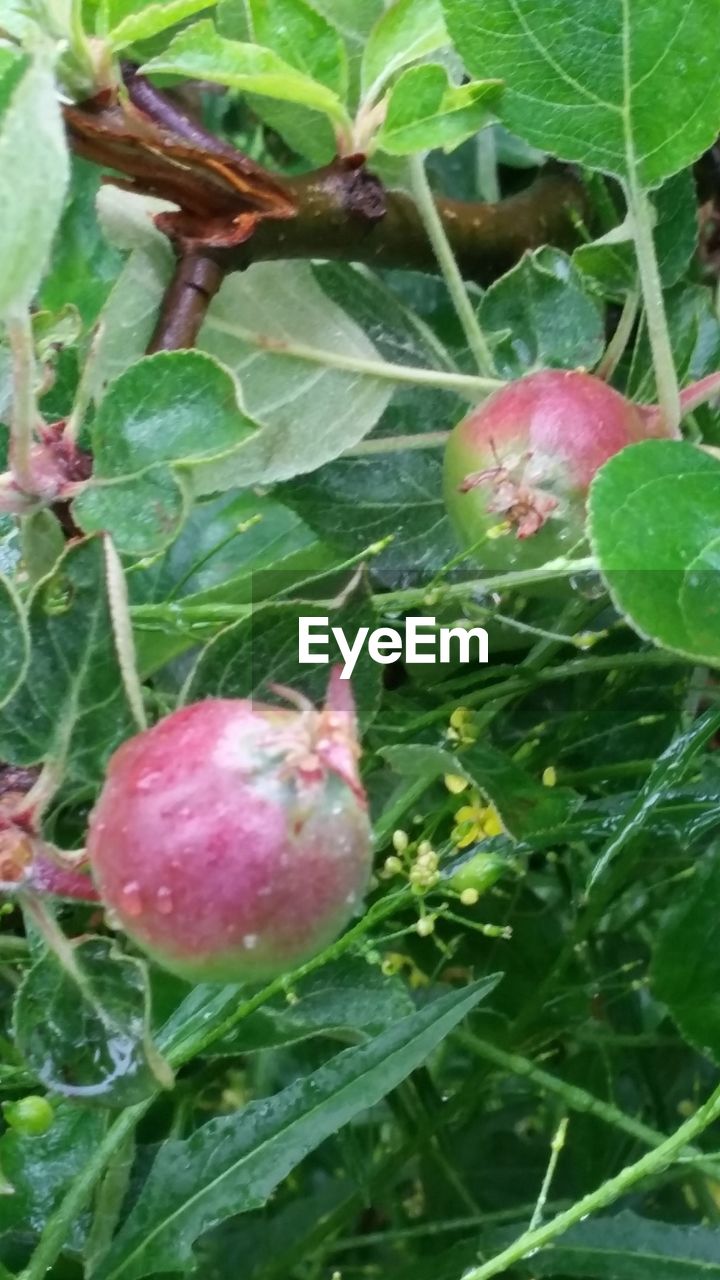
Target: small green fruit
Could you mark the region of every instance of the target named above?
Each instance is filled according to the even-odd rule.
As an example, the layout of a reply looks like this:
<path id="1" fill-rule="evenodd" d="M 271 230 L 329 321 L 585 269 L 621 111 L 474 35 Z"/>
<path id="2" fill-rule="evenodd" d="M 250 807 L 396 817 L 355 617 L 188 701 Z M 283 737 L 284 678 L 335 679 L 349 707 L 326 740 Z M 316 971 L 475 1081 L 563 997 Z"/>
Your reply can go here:
<path id="1" fill-rule="evenodd" d="M 16 1101 L 3 1103 L 3 1114 L 8 1125 L 18 1133 L 24 1136 L 40 1136 L 46 1133 L 52 1126 L 54 1119 L 54 1112 L 52 1107 L 45 1097 L 34 1095 L 29 1095 Z"/>

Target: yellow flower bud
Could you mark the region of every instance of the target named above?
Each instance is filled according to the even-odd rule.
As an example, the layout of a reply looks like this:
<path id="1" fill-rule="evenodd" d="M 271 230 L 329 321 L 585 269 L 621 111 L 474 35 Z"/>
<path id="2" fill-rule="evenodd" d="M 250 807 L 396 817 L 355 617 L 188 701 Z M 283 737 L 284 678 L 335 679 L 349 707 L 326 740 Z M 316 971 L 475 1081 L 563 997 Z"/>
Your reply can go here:
<path id="1" fill-rule="evenodd" d="M 453 774 L 446 774 L 444 777 L 444 783 L 447 789 L 451 794 L 456 795 L 461 793 L 468 788 L 469 784 L 468 780 L 464 776 Z"/>

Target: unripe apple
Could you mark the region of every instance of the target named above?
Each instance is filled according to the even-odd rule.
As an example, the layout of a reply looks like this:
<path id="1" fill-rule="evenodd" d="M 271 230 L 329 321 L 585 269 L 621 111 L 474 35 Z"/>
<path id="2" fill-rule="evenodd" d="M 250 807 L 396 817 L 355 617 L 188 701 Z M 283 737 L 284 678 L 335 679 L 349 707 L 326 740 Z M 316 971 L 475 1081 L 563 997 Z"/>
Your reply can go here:
<path id="1" fill-rule="evenodd" d="M 627 445 L 655 436 L 668 436 L 657 408 L 633 403 L 600 379 L 584 372 L 551 370 L 531 374 L 502 388 L 460 422 L 450 435 L 445 455 L 444 484 L 447 509 L 463 545 L 474 550 L 474 559 L 484 567 L 496 569 L 532 568 L 570 550 L 583 536 L 586 495 L 595 473 L 611 457 Z"/>
<path id="2" fill-rule="evenodd" d="M 90 821 L 88 855 L 102 900 L 132 939 L 166 968 L 190 980 L 261 981 L 288 970 L 325 948 L 361 906 L 371 866 L 371 839 L 365 799 L 357 771 L 358 749 L 351 692 L 334 674 L 323 710 L 284 690 L 298 705 L 288 709 L 251 700 L 211 699 L 185 707 L 123 744 L 110 761 L 106 781 Z"/>

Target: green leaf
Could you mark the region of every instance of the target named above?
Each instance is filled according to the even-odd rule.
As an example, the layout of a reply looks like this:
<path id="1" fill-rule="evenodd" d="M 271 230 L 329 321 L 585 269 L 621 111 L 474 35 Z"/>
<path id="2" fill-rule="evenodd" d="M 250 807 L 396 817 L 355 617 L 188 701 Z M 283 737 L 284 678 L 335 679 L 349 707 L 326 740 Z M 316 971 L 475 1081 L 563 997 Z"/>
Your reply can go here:
<path id="1" fill-rule="evenodd" d="M 0 315 L 28 306 L 39 283 L 49 257 L 52 241 L 60 219 L 69 176 L 69 164 L 66 141 L 52 67 L 52 56 L 47 47 L 42 47 L 22 77 L 0 122 Z"/>
<path id="2" fill-rule="evenodd" d="M 390 537 L 390 544 L 373 561 L 374 574 L 405 575 L 411 566 L 421 582 L 424 574 L 439 570 L 457 553 L 457 542 L 449 524 L 442 496 L 442 451 L 401 451 L 354 459 L 344 458 L 283 486 L 282 496 L 326 542 L 354 556 L 372 543 Z M 425 368 L 453 368 L 452 359 L 433 331 L 435 315 L 425 320 L 398 299 L 397 284 L 407 276 L 393 276 L 392 290 L 373 274 L 344 265 L 328 263 L 314 270 L 325 293 L 361 327 L 383 360 Z M 467 402 L 453 392 L 420 386 L 398 387 L 373 432 L 381 437 L 451 429 L 467 411 Z M 444 318 L 451 309 L 444 291 L 429 277 L 413 277 L 409 291 L 411 304 L 430 289 Z"/>
<path id="3" fill-rule="evenodd" d="M 517 1266 L 522 1274 L 589 1280 L 717 1280 L 720 1276 L 720 1238 L 716 1227 L 677 1225 L 643 1218 L 626 1210 L 614 1217 L 594 1218 L 573 1228 L 547 1248 L 536 1252 Z"/>
<path id="4" fill-rule="evenodd" d="M 211 358 L 196 351 L 163 352 L 141 359 L 122 373 L 110 386 L 97 413 L 92 430 L 94 465 L 92 480 L 72 505 L 80 526 L 87 531 L 110 530 L 119 549 L 129 554 L 146 555 L 162 549 L 175 538 L 186 515 L 187 472 L 207 457 L 224 458 L 246 442 L 256 425 L 239 409 L 236 385 L 230 374 Z"/>
<path id="5" fill-rule="evenodd" d="M 126 703 L 112 635 L 105 586 L 105 567 L 101 539 L 92 539 L 71 544 L 51 575 L 39 583 L 28 600 L 27 615 L 32 645 L 26 677 L 6 706 L 0 721 L 0 757 L 23 766 L 51 759 L 77 779 L 94 782 L 101 776 L 109 753 L 132 731 L 133 723 Z"/>
<path id="6" fill-rule="evenodd" d="M 107 484 L 100 479 L 94 479 L 73 504 L 74 519 L 86 533 L 109 532 L 120 552 L 133 557 L 151 557 L 163 551 L 179 534 L 193 503 L 186 478 L 170 470 L 155 468 L 131 478 Z"/>
<path id="7" fill-rule="evenodd" d="M 288 685 L 301 691 L 318 704 L 324 700 L 330 669 L 330 664 L 299 665 L 298 656 L 298 620 L 300 616 L 329 618 L 327 630 L 334 626 L 342 627 L 349 640 L 361 626 L 375 627 L 377 620 L 365 584 L 340 604 L 336 600 L 319 604 L 314 600 L 276 601 L 256 608 L 250 616 L 227 628 L 208 644 L 194 670 L 186 696 L 192 700 L 208 696 L 237 697 L 261 696 L 266 701 L 272 685 Z M 361 725 L 369 723 L 375 714 L 379 700 L 382 668 L 372 661 L 365 648 L 352 674 L 352 686 Z M 291 588 L 297 580 L 297 574 L 283 574 L 278 572 L 278 590 Z M 331 638 L 328 648 L 331 663 L 340 660 Z"/>
<path id="8" fill-rule="evenodd" d="M 215 1042 L 207 1051 L 208 1056 L 229 1055 L 294 1044 L 314 1036 L 349 1032 L 361 1038 L 380 1034 L 413 1010 L 412 999 L 405 984 L 397 978 L 386 977 L 377 965 L 370 965 L 365 958 L 346 957 L 326 966 L 294 986 L 292 1003 L 282 998 L 245 1018 L 224 1038 Z M 196 1009 L 200 1017 L 216 988 L 195 988 L 164 1030 L 163 1034 L 174 1034 L 175 1026 L 181 1026 Z"/>
<path id="9" fill-rule="evenodd" d="M 239 378 L 246 410 L 263 428 L 240 457 L 198 467 L 193 478 L 196 492 L 223 490 L 233 486 L 282 480 L 315 469 L 365 438 L 377 421 L 392 395 L 392 383 L 372 376 L 372 367 L 379 354 L 364 332 L 320 287 L 308 263 L 262 263 L 227 278 L 211 307 L 199 339 L 200 347 L 216 356 Z M 291 352 L 306 352 L 306 359 Z"/>
<path id="10" fill-rule="evenodd" d="M 720 128 L 720 82 L 706 42 L 717 16 L 715 0 L 668 0 L 651 7 L 641 0 L 548 0 L 540 6 L 535 0 L 443 0 L 448 29 L 471 74 L 502 79 L 506 82 L 501 114 L 508 127 L 534 145 L 568 159 L 624 178 L 633 173 L 647 189 L 683 169 L 712 144 Z"/>
<path id="11" fill-rule="evenodd" d="M 15 1039 L 20 1052 L 48 1090 L 61 1096 L 109 1107 L 126 1107 L 153 1094 L 160 1085 L 171 1087 L 172 1074 L 152 1044 L 149 1034 L 149 994 L 145 962 L 121 955 L 112 940 L 90 937 L 70 948 L 71 964 L 49 950 L 27 973 L 17 993 L 14 1009 Z"/>
<path id="12" fill-rule="evenodd" d="M 448 37 L 439 0 L 396 0 L 379 19 L 371 31 L 364 51 L 361 72 L 363 97 L 372 100 L 378 97 L 382 87 L 394 73 L 403 67 L 447 45 Z"/>
<path id="13" fill-rule="evenodd" d="M 342 100 L 346 98 L 348 87 L 348 63 L 345 45 L 336 28 L 305 0 L 248 0 L 255 40 L 280 55 L 292 67 L 328 88 Z"/>
<path id="14" fill-rule="evenodd" d="M 39 1233 L 69 1186 L 82 1171 L 103 1138 L 106 1128 L 106 1117 L 101 1111 L 78 1107 L 61 1102 L 56 1105 L 53 1124 L 45 1134 L 38 1136 L 23 1136 L 9 1128 L 0 1139 L 0 1167 L 14 1190 L 12 1195 L 0 1195 L 0 1233 L 17 1230 Z"/>
<path id="15" fill-rule="evenodd" d="M 605 343 L 604 318 L 602 306 L 584 288 L 582 278 L 569 257 L 557 249 L 544 248 L 525 254 L 516 266 L 488 289 L 483 296 L 479 312 L 482 328 L 492 338 L 495 363 L 500 376 L 512 379 L 537 369 L 550 367 L 572 369 L 579 366 L 592 367 L 602 356 Z"/>
<path id="16" fill-rule="evenodd" d="M 188 1141 L 170 1141 L 161 1149 L 139 1199 L 97 1270 L 95 1280 L 133 1280 L 154 1273 L 184 1270 L 193 1263 L 192 1245 L 200 1234 L 228 1217 L 261 1206 L 276 1187 L 307 1154 L 360 1113 L 375 1105 L 423 1062 L 464 1017 L 495 987 L 499 977 L 492 976 L 464 989 L 439 998 L 401 1020 L 370 1043 L 348 1049 L 310 1075 L 296 1081 L 271 1098 L 252 1102 L 236 1115 L 218 1118 L 199 1128 Z"/>
<path id="17" fill-rule="evenodd" d="M 348 66 L 346 49 L 332 18 L 324 17 L 320 5 L 312 5 L 316 21 L 301 21 L 298 8 L 291 25 L 300 43 L 297 61 L 284 29 L 274 29 L 260 42 L 268 45 L 301 71 L 309 70 L 305 59 L 318 62 L 315 78 L 337 92 L 344 101 L 347 95 Z M 330 163 L 336 154 L 337 145 L 332 126 L 327 117 L 307 107 L 249 94 L 248 107 L 272 130 L 278 133 L 296 154 L 305 158 L 315 167 Z M 244 0 L 220 0 L 217 10 L 217 25 L 219 33 L 234 40 L 247 41 L 253 37 Z M 321 34 L 318 27 L 319 50 L 311 48 L 311 36 L 316 22 L 324 19 L 330 34 Z M 338 40 L 342 44 L 339 59 L 336 50 Z M 310 10 L 304 0 L 299 0 L 304 9 Z M 270 4 L 280 4 L 282 0 L 270 0 Z M 352 32 L 348 32 L 348 39 L 353 39 Z"/>
<path id="18" fill-rule="evenodd" d="M 621 611 L 639 634 L 695 661 L 720 665 L 718 572 L 720 568 L 720 463 L 696 447 L 683 442 L 647 441 L 624 450 L 609 461 L 597 475 L 591 488 L 589 506 L 589 531 L 592 548 L 617 608 Z"/>
<path id="19" fill-rule="evenodd" d="M 685 1038 L 702 1052 L 710 1055 L 716 1062 L 720 1061 L 720 954 L 714 942 L 720 905 L 720 846 L 716 845 L 694 864 L 692 877 L 683 881 L 682 893 L 667 914 L 656 938 L 652 966 L 652 980 L 655 994 L 666 1005 Z"/>
<path id="20" fill-rule="evenodd" d="M 299 104 L 316 109 L 344 127 L 348 123 L 346 112 L 338 95 L 316 80 L 302 74 L 271 50 L 258 45 L 228 40 L 219 35 L 210 20 L 205 20 L 183 30 L 172 40 L 164 54 L 152 59 L 142 67 L 143 73 L 165 73 L 217 83 L 247 93 L 254 93 Z"/>
<path id="21" fill-rule="evenodd" d="M 109 33 L 107 39 L 113 51 L 117 52 L 136 42 L 150 38 L 181 22 L 210 6 L 211 0 L 166 0 L 162 3 L 149 3 L 137 12 L 127 14 Z"/>
<path id="22" fill-rule="evenodd" d="M 30 638 L 26 618 L 20 601 L 10 581 L 0 574 L 0 633 L 2 637 L 2 664 L 0 664 L 0 707 L 4 706 L 13 696 L 25 677 L 29 660 Z"/>
<path id="23" fill-rule="evenodd" d="M 476 81 L 460 86 L 453 85 L 444 66 L 437 64 L 426 64 L 405 70 L 392 88 L 382 129 L 374 140 L 376 145 L 390 154 L 405 155 L 441 147 L 448 152 L 477 133 L 491 118 L 489 109 L 501 95 L 502 83 L 497 81 Z"/>
<path id="24" fill-rule="evenodd" d="M 653 234 L 661 279 L 664 286 L 669 288 L 681 279 L 692 259 L 696 249 L 698 237 L 697 198 L 692 172 L 688 170 L 671 177 L 654 195 L 652 201 L 657 216 Z M 602 237 L 575 250 L 573 260 L 582 273 L 594 279 L 606 293 L 623 296 L 629 289 L 637 287 L 637 269 L 631 227 L 627 221 Z"/>
<path id="25" fill-rule="evenodd" d="M 25 517 L 22 522 L 20 532 L 21 536 L 23 565 L 30 584 L 33 585 L 51 573 L 65 549 L 65 540 L 62 529 L 55 515 L 49 509 L 41 509 Z"/>
<path id="26" fill-rule="evenodd" d="M 446 774 L 460 775 L 482 791 L 495 805 L 509 834 L 519 840 L 562 824 L 580 804 L 580 797 L 568 787 L 549 788 L 534 779 L 506 755 L 488 744 L 477 742 L 457 753 L 434 746 L 414 744 L 381 748 L 379 754 L 400 774 L 414 778 L 425 777 L 429 782 Z"/>

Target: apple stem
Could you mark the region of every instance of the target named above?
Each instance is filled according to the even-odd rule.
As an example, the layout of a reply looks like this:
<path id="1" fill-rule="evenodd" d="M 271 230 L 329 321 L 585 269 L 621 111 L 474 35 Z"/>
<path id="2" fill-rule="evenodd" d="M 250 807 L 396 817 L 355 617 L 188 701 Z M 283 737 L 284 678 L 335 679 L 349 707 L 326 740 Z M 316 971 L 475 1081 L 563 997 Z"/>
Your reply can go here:
<path id="1" fill-rule="evenodd" d="M 126 580 L 122 563 L 110 535 L 104 534 L 104 545 L 108 599 L 116 651 L 126 697 L 137 726 L 141 731 L 147 728 L 142 686 L 138 673 L 132 623 L 130 617 Z"/>
<path id="2" fill-rule="evenodd" d="M 681 391 L 680 396 L 681 413 L 683 417 L 690 413 L 709 400 L 720 395 L 720 372 L 717 371 L 693 383 Z"/>
<path id="3" fill-rule="evenodd" d="M 633 288 L 626 296 L 617 326 L 598 365 L 594 371 L 596 376 L 607 382 L 611 379 L 625 351 L 630 340 L 637 316 L 639 305 L 639 295 Z"/>
<path id="4" fill-rule="evenodd" d="M 658 408 L 667 434 L 676 439 L 680 439 L 681 404 L 663 297 L 662 286 L 653 236 L 653 217 L 651 204 L 632 167 L 626 187 L 626 195 L 632 219 L 633 231 L 648 332 L 652 354 L 659 403 Z"/>
<path id="5" fill-rule="evenodd" d="M 435 203 L 425 169 L 425 155 L 418 154 L 409 158 L 409 164 L 412 191 L 420 217 L 423 223 L 469 346 L 481 375 L 492 376 L 495 372 L 492 354 L 472 304 Z"/>

